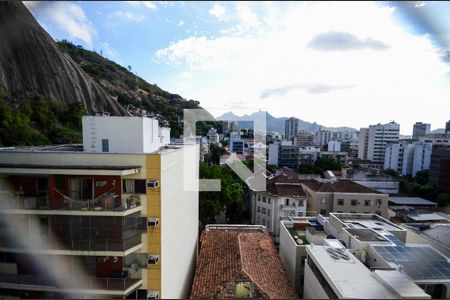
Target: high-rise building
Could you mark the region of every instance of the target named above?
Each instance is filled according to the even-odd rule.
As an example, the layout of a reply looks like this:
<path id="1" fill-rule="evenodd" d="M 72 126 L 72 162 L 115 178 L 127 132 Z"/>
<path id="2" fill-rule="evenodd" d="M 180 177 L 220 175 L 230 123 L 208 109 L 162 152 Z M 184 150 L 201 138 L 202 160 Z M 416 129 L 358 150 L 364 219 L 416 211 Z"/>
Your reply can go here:
<path id="1" fill-rule="evenodd" d="M 416 140 L 420 137 L 424 136 L 430 132 L 430 124 L 428 124 L 420 122 L 416 122 L 413 126 L 413 130 L 412 139 Z"/>
<path id="2" fill-rule="evenodd" d="M 445 134 L 449 134 L 450 132 L 450 119 L 447 123 L 446 121 L 445 130 Z"/>
<path id="3" fill-rule="evenodd" d="M 295 135 L 297 134 L 298 130 L 298 125 L 299 119 L 298 119 L 294 117 L 290 117 L 292 118 L 288 118 L 285 122 L 285 139 L 288 140 L 292 140 Z"/>
<path id="4" fill-rule="evenodd" d="M 329 141 L 333 139 L 333 132 L 332 132 L 328 130 L 324 129 L 324 127 L 320 127 L 318 131 L 315 134 L 314 139 L 314 143 L 321 146 L 323 145 L 327 145 Z"/>
<path id="5" fill-rule="evenodd" d="M 431 157 L 432 153 L 433 145 L 432 143 L 427 143 L 419 142 L 414 144 L 414 154 L 412 170 L 412 177 L 416 176 L 417 172 L 424 170 L 428 170 L 430 167 Z"/>
<path id="6" fill-rule="evenodd" d="M 370 125 L 369 128 L 361 128 L 360 133 L 359 139 L 358 158 L 365 160 L 384 162 L 385 150 L 386 144 L 389 142 L 398 142 L 399 136 L 400 125 L 392 121 L 392 122 L 385 124 Z"/>
<path id="7" fill-rule="evenodd" d="M 450 193 L 450 147 L 446 146 L 437 146 L 433 148 L 431 158 L 430 165 L 429 178 L 429 182 L 435 185 L 442 191 L 446 193 Z"/>
<path id="8" fill-rule="evenodd" d="M 165 145 L 162 141 L 156 122 L 140 117 L 120 118 L 103 116 L 83 118 L 83 132 L 90 131 L 88 137 L 83 140 L 85 146 L 70 145 L 0 149 L 0 184 L 2 195 L 0 201 L 0 243 L 2 262 L 0 266 L 0 295 L 30 298 L 78 298 L 89 297 L 142 299 L 162 297 L 167 298 L 185 298 L 189 296 L 189 286 L 194 274 L 198 235 L 198 193 L 195 189 L 198 176 L 198 151 L 196 145 Z"/>

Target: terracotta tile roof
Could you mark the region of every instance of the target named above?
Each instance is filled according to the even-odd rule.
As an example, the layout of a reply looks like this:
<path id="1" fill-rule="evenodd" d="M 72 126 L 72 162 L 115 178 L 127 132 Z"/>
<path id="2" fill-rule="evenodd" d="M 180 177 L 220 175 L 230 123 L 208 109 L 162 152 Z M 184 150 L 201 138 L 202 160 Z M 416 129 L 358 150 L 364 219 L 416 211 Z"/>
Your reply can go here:
<path id="1" fill-rule="evenodd" d="M 212 229 L 203 231 L 200 239 L 201 245 L 190 298 L 236 298 L 234 285 L 236 281 L 249 281 L 253 283 L 253 293 L 252 298 L 288 299 L 297 298 L 295 291 L 288 279 L 283 266 L 270 236 L 267 231 L 259 229 Z"/>
<path id="2" fill-rule="evenodd" d="M 302 187 L 298 178 L 298 174 L 294 171 L 286 167 L 283 167 L 280 173 L 273 178 L 267 181 L 266 188 L 267 193 L 272 195 L 283 196 L 296 196 L 294 197 L 306 196 L 305 192 L 304 192 Z"/>
<path id="3" fill-rule="evenodd" d="M 382 194 L 382 193 L 370 188 L 364 186 L 350 180 L 339 180 L 332 182 L 319 181 L 314 179 L 309 179 L 307 180 L 301 180 L 301 183 L 316 192 L 323 192 L 334 193 L 332 192 L 341 193 L 365 193 L 378 194 Z"/>

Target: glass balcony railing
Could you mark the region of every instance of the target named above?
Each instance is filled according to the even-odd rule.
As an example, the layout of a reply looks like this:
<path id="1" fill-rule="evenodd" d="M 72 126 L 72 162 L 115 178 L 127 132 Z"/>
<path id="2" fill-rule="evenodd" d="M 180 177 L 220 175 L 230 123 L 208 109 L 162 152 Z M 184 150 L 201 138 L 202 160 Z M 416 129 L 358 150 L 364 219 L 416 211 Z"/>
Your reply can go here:
<path id="1" fill-rule="evenodd" d="M 126 290 L 142 280 L 143 279 L 119 278 L 108 278 L 82 277 L 71 277 L 69 281 L 65 280 L 63 284 L 58 284 L 55 280 L 38 275 L 20 274 L 8 274 L 0 273 L 0 283 L 11 285 L 30 285 L 39 286 L 47 288 L 52 288 L 56 290 L 60 289 L 62 291 L 66 289 L 85 289 L 108 290 L 126 291 Z"/>

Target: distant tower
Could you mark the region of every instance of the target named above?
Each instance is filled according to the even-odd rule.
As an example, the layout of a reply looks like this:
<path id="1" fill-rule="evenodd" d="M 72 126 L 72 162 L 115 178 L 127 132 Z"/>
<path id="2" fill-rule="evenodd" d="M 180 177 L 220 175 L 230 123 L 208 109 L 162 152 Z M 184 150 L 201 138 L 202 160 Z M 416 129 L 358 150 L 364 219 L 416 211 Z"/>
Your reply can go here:
<path id="1" fill-rule="evenodd" d="M 447 123 L 446 121 L 445 132 L 447 134 L 449 134 L 450 132 L 450 119 Z"/>
<path id="2" fill-rule="evenodd" d="M 299 119 L 295 118 L 296 117 L 291 117 L 285 121 L 285 139 L 288 140 L 292 140 L 293 137 L 297 134 L 298 130 L 298 125 Z"/>
<path id="3" fill-rule="evenodd" d="M 430 124 L 428 124 L 420 122 L 416 122 L 413 126 L 413 132 L 412 139 L 417 140 L 421 137 L 424 136 L 430 132 Z"/>

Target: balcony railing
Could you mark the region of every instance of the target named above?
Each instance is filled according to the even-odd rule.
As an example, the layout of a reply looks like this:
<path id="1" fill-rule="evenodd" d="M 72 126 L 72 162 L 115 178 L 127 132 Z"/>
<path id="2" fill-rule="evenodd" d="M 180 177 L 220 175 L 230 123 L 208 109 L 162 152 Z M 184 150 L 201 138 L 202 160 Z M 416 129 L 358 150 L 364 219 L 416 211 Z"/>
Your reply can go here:
<path id="1" fill-rule="evenodd" d="M 40 250 L 60 250 L 83 251 L 125 251 L 130 249 L 142 243 L 140 234 L 133 237 L 119 241 L 109 240 L 61 240 L 57 243 L 48 244 L 36 243 L 36 247 Z M 0 238 L 0 247 L 9 248 L 22 248 L 25 246 L 21 243 L 17 241 L 19 240 L 9 238 Z"/>
<path id="2" fill-rule="evenodd" d="M 32 285 L 64 290 L 65 289 L 88 289 L 111 290 L 115 290 L 124 291 L 140 281 L 142 279 L 120 278 L 114 278 L 76 277 L 71 277 L 70 280 L 64 279 L 63 284 L 58 284 L 55 280 L 38 275 L 18 274 L 8 274 L 0 273 L 0 283 L 6 284 L 27 285 Z"/>

